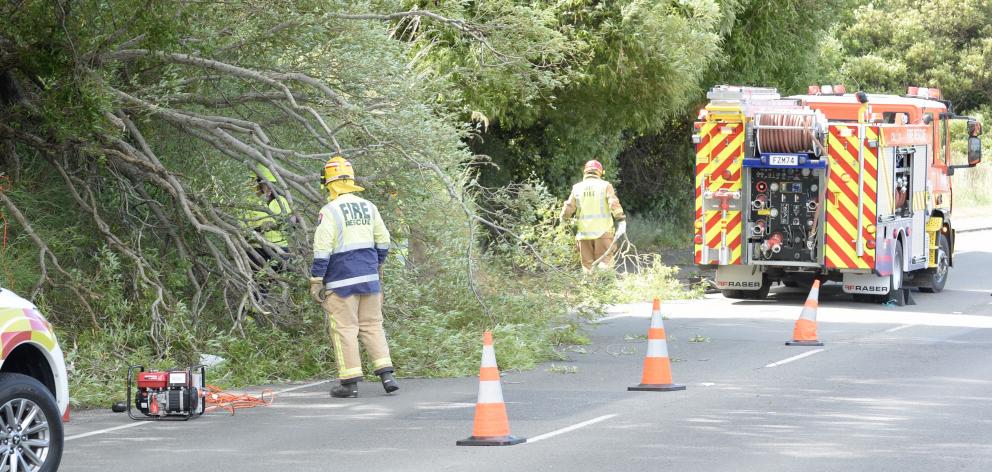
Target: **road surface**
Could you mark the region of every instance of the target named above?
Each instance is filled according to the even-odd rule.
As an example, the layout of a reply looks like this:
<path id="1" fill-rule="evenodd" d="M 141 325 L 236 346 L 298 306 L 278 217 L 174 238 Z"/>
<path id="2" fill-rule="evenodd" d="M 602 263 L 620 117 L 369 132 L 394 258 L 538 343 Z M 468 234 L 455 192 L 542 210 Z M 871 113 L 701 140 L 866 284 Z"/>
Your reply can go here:
<path id="1" fill-rule="evenodd" d="M 235 417 L 217 413 L 187 423 L 136 423 L 106 411 L 78 412 L 69 424 L 62 470 L 221 471 L 283 470 L 494 471 L 539 470 L 583 471 L 672 469 L 683 471 L 875 471 L 992 470 L 992 252 L 987 249 L 992 231 L 960 233 L 954 269 L 944 294 L 913 294 L 919 305 L 902 308 L 855 304 L 833 283 L 822 288 L 819 313 L 819 338 L 827 344 L 821 348 L 785 347 L 806 292 L 776 287 L 768 301 L 731 301 L 714 294 L 699 300 L 663 304 L 675 380 L 689 387 L 680 393 L 627 392 L 625 387 L 639 383 L 650 306 L 646 303 L 617 307 L 589 328 L 593 344 L 562 350 L 567 359 L 531 371 L 506 373 L 501 380 L 513 434 L 530 438 L 527 444 L 497 448 L 455 447 L 455 441 L 470 435 L 478 379 L 405 379 L 399 395 L 385 396 L 377 384 L 362 383 L 359 400 L 329 399 L 328 384 L 284 386 L 271 407 L 239 411 Z"/>

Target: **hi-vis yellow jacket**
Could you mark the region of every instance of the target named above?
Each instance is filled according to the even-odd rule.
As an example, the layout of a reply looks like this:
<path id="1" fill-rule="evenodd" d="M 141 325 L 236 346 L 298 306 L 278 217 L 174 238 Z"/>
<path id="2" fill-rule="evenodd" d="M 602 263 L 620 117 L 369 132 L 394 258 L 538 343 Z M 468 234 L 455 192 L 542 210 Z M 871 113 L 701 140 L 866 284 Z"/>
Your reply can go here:
<path id="1" fill-rule="evenodd" d="M 263 232 L 263 237 L 269 242 L 277 246 L 286 247 L 288 244 L 283 229 L 283 225 L 272 215 L 279 216 L 283 215 L 284 208 L 287 214 L 291 213 L 287 199 L 282 196 L 277 196 L 269 201 L 267 205 L 269 212 L 258 210 L 250 210 L 246 212 L 245 221 L 246 225 L 258 231 Z"/>
<path id="2" fill-rule="evenodd" d="M 621 221 L 625 219 L 624 211 L 611 184 L 594 175 L 586 175 L 582 181 L 574 185 L 560 216 L 562 220 L 569 218 L 574 214 L 577 220 L 576 240 L 588 240 L 597 239 L 605 235 L 613 233 L 614 221 Z"/>
<path id="3" fill-rule="evenodd" d="M 381 291 L 378 268 L 385 260 L 389 251 L 390 235 L 375 205 L 350 192 L 333 199 L 321 209 L 314 239 L 314 256 L 311 272 L 311 277 L 323 277 L 325 287 L 341 297 L 359 294 L 377 293 Z"/>

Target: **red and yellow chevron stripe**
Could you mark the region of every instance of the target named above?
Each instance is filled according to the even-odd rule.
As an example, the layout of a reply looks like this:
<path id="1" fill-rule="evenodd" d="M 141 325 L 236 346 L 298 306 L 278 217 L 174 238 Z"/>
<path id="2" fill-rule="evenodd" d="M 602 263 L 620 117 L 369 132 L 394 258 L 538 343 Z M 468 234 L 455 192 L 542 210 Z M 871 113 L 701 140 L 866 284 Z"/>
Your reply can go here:
<path id="1" fill-rule="evenodd" d="M 36 310 L 28 308 L 0 308 L 0 359 L 5 359 L 12 350 L 25 341 L 31 341 L 50 351 L 57 347 L 55 337 L 51 330 L 51 326 Z"/>
<path id="2" fill-rule="evenodd" d="M 694 245 L 695 260 L 696 264 L 713 264 L 718 263 L 724 228 L 726 228 L 727 245 L 730 250 L 728 262 L 732 264 L 741 264 L 743 219 L 740 211 L 728 211 L 724 221 L 721 211 L 703 211 L 703 193 L 707 191 L 715 192 L 721 189 L 737 192 L 741 191 L 741 177 L 744 139 L 744 123 L 704 122 L 700 126 L 700 139 L 696 149 L 695 215 L 697 235 L 706 229 L 701 242 L 698 238 Z M 703 250 L 704 244 L 709 247 L 708 260 L 703 260 Z"/>
<path id="3" fill-rule="evenodd" d="M 875 248 L 867 242 L 875 240 L 878 166 L 879 132 L 877 127 L 865 126 L 862 138 L 859 125 L 832 125 L 829 129 L 828 145 L 829 175 L 827 190 L 825 263 L 828 268 L 847 269 L 875 269 Z M 862 224 L 858 225 L 859 173 L 862 177 Z M 862 256 L 857 256 L 857 234 L 862 234 Z M 859 151 L 864 153 L 864 168 L 859 170 Z"/>

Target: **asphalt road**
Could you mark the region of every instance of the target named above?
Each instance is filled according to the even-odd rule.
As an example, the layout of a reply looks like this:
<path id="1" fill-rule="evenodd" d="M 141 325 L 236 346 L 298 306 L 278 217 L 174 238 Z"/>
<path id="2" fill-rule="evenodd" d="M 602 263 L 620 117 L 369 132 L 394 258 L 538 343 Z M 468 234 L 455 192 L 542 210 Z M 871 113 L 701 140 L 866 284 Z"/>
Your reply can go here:
<path id="1" fill-rule="evenodd" d="M 217 412 L 187 423 L 133 423 L 124 416 L 102 411 L 77 412 L 66 428 L 68 437 L 62 470 L 223 471 L 280 470 L 307 471 L 346 470 L 569 470 L 796 471 L 870 470 L 875 471 L 992 470 L 992 291 L 992 251 L 986 249 L 992 230 L 959 234 L 958 250 L 947 290 L 940 294 L 914 293 L 918 305 L 899 308 L 853 303 L 835 283 L 822 288 L 818 335 L 826 344 L 823 348 L 784 347 L 806 293 L 777 287 L 768 301 L 728 301 L 716 294 L 701 300 L 663 304 L 674 376 L 688 390 L 668 393 L 626 392 L 626 387 L 639 382 L 650 306 L 646 303 L 617 307 L 591 328 L 593 344 L 562 351 L 570 359 L 520 373 L 507 373 L 501 378 L 513 433 L 532 439 L 527 444 L 497 448 L 455 447 L 455 441 L 469 436 L 478 379 L 405 380 L 399 395 L 385 396 L 377 384 L 362 384 L 360 399 L 338 400 L 327 397 L 328 384 L 282 387 L 272 407 L 240 411 L 232 417 Z"/>

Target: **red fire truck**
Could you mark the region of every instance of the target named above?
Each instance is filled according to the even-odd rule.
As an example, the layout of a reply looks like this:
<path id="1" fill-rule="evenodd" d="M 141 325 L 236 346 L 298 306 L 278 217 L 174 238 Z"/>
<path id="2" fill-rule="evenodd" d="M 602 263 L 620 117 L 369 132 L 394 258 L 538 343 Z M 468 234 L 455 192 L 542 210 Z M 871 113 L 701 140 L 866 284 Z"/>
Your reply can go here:
<path id="1" fill-rule="evenodd" d="M 716 284 L 727 298 L 763 299 L 774 282 L 793 287 L 811 283 L 814 278 L 843 282 L 843 290 L 864 301 L 880 301 L 903 287 L 916 286 L 922 291 L 941 292 L 953 263 L 955 231 L 952 221 L 952 176 L 957 169 L 973 167 L 981 161 L 981 124 L 972 118 L 956 115 L 937 89 L 910 87 L 906 96 L 846 92 L 843 86 L 811 86 L 806 95 L 782 97 L 772 88 L 717 86 L 708 92 L 709 102 L 701 112 L 692 138 L 696 145 L 694 262 L 716 268 Z M 953 164 L 950 145 L 952 120 L 965 120 L 968 132 L 967 163 Z"/>

